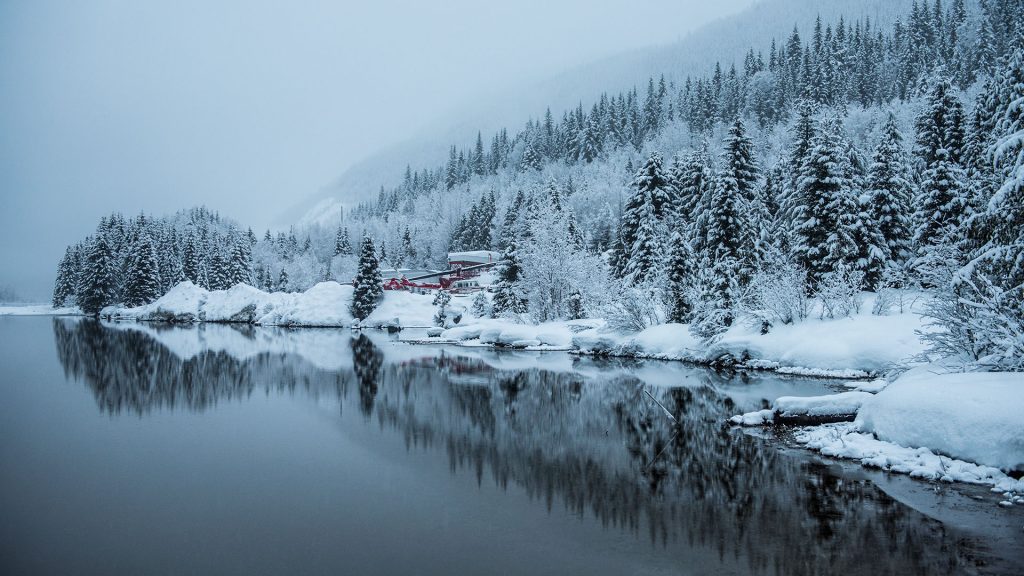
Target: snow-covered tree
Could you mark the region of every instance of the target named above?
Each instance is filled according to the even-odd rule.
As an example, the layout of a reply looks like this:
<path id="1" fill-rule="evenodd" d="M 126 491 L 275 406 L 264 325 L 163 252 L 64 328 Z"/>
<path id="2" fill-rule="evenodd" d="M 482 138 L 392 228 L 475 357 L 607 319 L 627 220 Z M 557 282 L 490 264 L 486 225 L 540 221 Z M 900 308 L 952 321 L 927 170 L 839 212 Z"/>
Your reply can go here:
<path id="1" fill-rule="evenodd" d="M 806 268 L 810 284 L 815 287 L 826 274 L 840 266 L 855 267 L 860 251 L 857 240 L 859 206 L 851 186 L 845 153 L 847 148 L 840 121 L 836 116 L 828 116 L 819 123 L 806 160 L 803 164 L 798 191 L 799 202 L 794 214 L 795 251 L 802 266 Z"/>
<path id="2" fill-rule="evenodd" d="M 82 281 L 76 300 L 82 311 L 87 314 L 96 315 L 104 307 L 114 303 L 115 283 L 114 256 L 105 234 L 98 234 L 90 244 L 84 264 Z"/>
<path id="3" fill-rule="evenodd" d="M 900 263 L 909 256 L 911 232 L 911 186 L 909 180 L 909 172 L 902 144 L 902 137 L 896 124 L 895 117 L 890 113 L 884 126 L 882 138 L 875 150 L 868 175 L 867 205 L 869 217 L 877 223 L 890 259 Z"/>
<path id="4" fill-rule="evenodd" d="M 123 297 L 124 305 L 132 307 L 150 303 L 160 296 L 160 287 L 159 268 L 153 245 L 151 240 L 145 231 L 138 235 L 133 243 L 133 248 L 126 274 L 126 282 Z"/>
<path id="5" fill-rule="evenodd" d="M 353 297 L 350 309 L 352 316 L 357 320 L 362 321 L 370 315 L 383 297 L 382 281 L 376 249 L 372 240 L 369 236 L 364 236 L 361 244 L 359 266 L 356 276 L 353 282 Z"/>

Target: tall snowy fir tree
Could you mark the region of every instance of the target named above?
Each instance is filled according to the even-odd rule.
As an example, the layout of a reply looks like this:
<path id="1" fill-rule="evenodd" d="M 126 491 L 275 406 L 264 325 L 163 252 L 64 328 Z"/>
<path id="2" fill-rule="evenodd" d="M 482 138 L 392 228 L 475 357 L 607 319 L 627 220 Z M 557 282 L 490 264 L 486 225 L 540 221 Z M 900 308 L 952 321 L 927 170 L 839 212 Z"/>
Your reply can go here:
<path id="1" fill-rule="evenodd" d="M 108 242 L 105 234 L 99 234 L 90 244 L 83 266 L 83 276 L 76 300 L 78 305 L 85 314 L 96 315 L 103 308 L 114 303 L 116 285 L 114 254 Z"/>
<path id="2" fill-rule="evenodd" d="M 896 124 L 895 117 L 890 113 L 884 126 L 882 138 L 874 152 L 868 176 L 868 214 L 877 224 L 884 241 L 889 259 L 898 262 L 906 261 L 910 253 L 911 223 L 911 185 L 901 135 Z"/>
<path id="3" fill-rule="evenodd" d="M 359 264 L 358 271 L 353 281 L 353 294 L 350 312 L 355 319 L 361 321 L 367 318 L 377 306 L 383 297 L 382 281 L 377 253 L 371 238 L 365 235 L 361 243 Z"/>
<path id="4" fill-rule="evenodd" d="M 670 242 L 670 247 L 667 276 L 668 284 L 668 322 L 684 323 L 690 320 L 693 306 L 691 301 L 692 295 L 692 288 L 695 283 L 695 268 L 694 258 L 689 245 L 683 234 L 677 231 L 673 233 Z"/>
<path id="5" fill-rule="evenodd" d="M 497 317 L 506 314 L 521 314 L 527 312 L 527 302 L 522 293 L 521 280 L 522 273 L 518 250 L 518 243 L 515 238 L 510 237 L 502 254 L 502 262 L 498 265 L 497 280 L 495 284 L 495 293 L 492 303 L 492 314 Z"/>
<path id="6" fill-rule="evenodd" d="M 853 269 L 859 256 L 856 232 L 859 207 L 849 178 L 845 153 L 847 147 L 839 118 L 830 115 L 819 122 L 802 168 L 798 187 L 799 205 L 794 214 L 795 252 L 806 269 L 811 286 L 817 286 L 827 274 L 842 267 Z"/>
<path id="7" fill-rule="evenodd" d="M 77 282 L 77 274 L 75 258 L 71 248 L 72 247 L 68 247 L 58 266 L 58 271 L 52 299 L 52 303 L 54 307 L 62 307 L 74 296 Z"/>
<path id="8" fill-rule="evenodd" d="M 132 244 L 132 253 L 129 259 L 129 264 L 126 274 L 126 281 L 123 298 L 124 305 L 131 307 L 143 305 L 151 302 L 160 296 L 160 286 L 159 267 L 152 241 L 144 231 L 135 240 Z"/>

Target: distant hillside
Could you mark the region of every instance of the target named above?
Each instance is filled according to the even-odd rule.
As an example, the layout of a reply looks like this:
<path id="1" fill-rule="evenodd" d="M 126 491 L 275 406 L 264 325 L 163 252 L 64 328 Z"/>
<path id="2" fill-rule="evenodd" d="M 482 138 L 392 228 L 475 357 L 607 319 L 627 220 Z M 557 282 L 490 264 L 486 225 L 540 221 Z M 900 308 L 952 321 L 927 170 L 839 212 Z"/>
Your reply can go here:
<path id="1" fill-rule="evenodd" d="M 849 20 L 866 18 L 884 28 L 909 11 L 913 0 L 765 0 L 743 12 L 702 27 L 676 43 L 630 52 L 581 66 L 538 83 L 523 86 L 518 92 L 497 93 L 453 106 L 452 112 L 441 116 L 418 136 L 404 143 L 381 151 L 349 169 L 320 193 L 294 206 L 282 215 L 280 223 L 337 225 L 340 209 L 374 198 L 381 186 L 392 187 L 400 184 L 405 166 L 430 167 L 443 163 L 452 144 L 469 147 L 479 130 L 486 136 L 503 127 L 516 131 L 530 118 L 539 119 L 548 106 L 556 116 L 582 102 L 588 108 L 602 92 L 615 92 L 635 87 L 642 90 L 649 77 L 664 74 L 668 81 L 680 81 L 687 76 L 708 73 L 716 62 L 741 64 L 746 50 L 752 46 L 767 53 L 772 38 L 782 39 L 791 32 L 795 23 L 803 36 L 808 37 L 818 16 L 828 23 L 842 16 Z"/>

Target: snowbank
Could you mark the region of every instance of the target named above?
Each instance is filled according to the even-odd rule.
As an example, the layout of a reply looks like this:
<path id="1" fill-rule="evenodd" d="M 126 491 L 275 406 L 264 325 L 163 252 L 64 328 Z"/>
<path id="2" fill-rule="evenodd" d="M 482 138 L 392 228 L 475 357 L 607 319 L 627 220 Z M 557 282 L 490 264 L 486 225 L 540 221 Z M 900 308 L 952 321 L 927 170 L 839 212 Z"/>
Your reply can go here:
<path id="1" fill-rule="evenodd" d="M 108 307 L 102 311 L 101 316 L 117 319 L 132 319 L 146 321 L 165 321 L 179 323 L 206 322 L 233 322 L 283 326 L 348 327 L 356 323 L 349 311 L 353 287 L 332 282 L 319 283 L 303 293 L 267 293 L 246 285 L 240 284 L 224 291 L 210 291 L 189 282 L 182 282 L 153 303 L 135 308 Z M 434 309 L 431 296 L 396 291 L 385 291 L 383 300 L 374 312 L 361 324 L 365 326 L 385 326 L 422 327 L 431 325 Z"/>
<path id="2" fill-rule="evenodd" d="M 776 398 L 771 408 L 730 417 L 730 423 L 746 426 L 758 426 L 779 422 L 784 423 L 798 421 L 805 423 L 809 420 L 817 422 L 839 419 L 852 419 L 864 402 L 874 395 L 863 391 L 851 391 L 842 393 L 817 396 L 788 396 Z"/>
<path id="3" fill-rule="evenodd" d="M 573 350 L 573 333 L 588 330 L 603 325 L 603 321 L 596 320 L 563 321 L 543 323 L 535 325 L 514 323 L 508 320 L 480 318 L 467 320 L 461 325 L 447 329 L 436 336 L 439 340 L 458 343 L 464 345 L 488 345 L 539 350 Z"/>
<path id="4" fill-rule="evenodd" d="M 882 372 L 923 353 L 925 348 L 916 331 L 924 329 L 919 315 L 910 313 L 876 316 L 865 310 L 849 318 L 830 320 L 809 319 L 795 324 L 774 326 L 768 334 L 762 336 L 758 328 L 742 323 L 732 326 L 719 341 L 709 346 L 703 344 L 689 332 L 688 326 L 681 324 L 666 324 L 652 327 L 635 334 L 625 334 L 607 330 L 596 329 L 576 334 L 572 343 L 583 353 L 679 360 L 707 363 L 726 356 L 744 361 L 744 366 L 753 369 L 769 369 L 791 374 L 824 377 L 861 378 Z"/>
<path id="5" fill-rule="evenodd" d="M 996 467 L 977 464 L 936 454 L 924 447 L 912 448 L 877 439 L 871 434 L 861 432 L 857 422 L 825 425 L 799 430 L 796 435 L 797 441 L 828 456 L 858 460 L 864 465 L 898 473 L 908 474 L 916 478 L 949 482 L 961 482 L 991 485 L 994 491 L 1006 493 L 1004 502 L 1014 502 L 1020 499 L 1011 493 L 1024 494 L 1024 480 L 1015 480 Z"/>
<path id="6" fill-rule="evenodd" d="M 965 373 L 935 373 L 936 367 L 931 365 L 910 370 L 864 404 L 856 421 L 859 431 L 872 434 L 879 439 L 904 446 L 923 447 L 954 457 L 977 462 L 1002 469 L 1024 471 L 1024 374 L 983 372 Z"/>

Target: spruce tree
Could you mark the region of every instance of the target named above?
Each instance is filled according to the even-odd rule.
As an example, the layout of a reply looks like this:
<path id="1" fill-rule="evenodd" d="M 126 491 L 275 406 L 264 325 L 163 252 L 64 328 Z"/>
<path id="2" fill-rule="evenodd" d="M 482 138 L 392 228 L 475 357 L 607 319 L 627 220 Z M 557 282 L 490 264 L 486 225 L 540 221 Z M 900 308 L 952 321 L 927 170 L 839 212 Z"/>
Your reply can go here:
<path id="1" fill-rule="evenodd" d="M 348 229 L 346 228 L 339 227 L 336 233 L 334 255 L 339 256 L 352 255 L 352 249 L 349 237 Z"/>
<path id="2" fill-rule="evenodd" d="M 358 270 L 353 282 L 354 289 L 350 311 L 353 317 L 359 321 L 365 320 L 373 311 L 383 297 L 382 281 L 376 251 L 372 239 L 368 236 L 364 236 L 361 246 Z"/>
<path id="3" fill-rule="evenodd" d="M 496 290 L 492 303 L 492 314 L 496 317 L 506 314 L 521 314 L 527 312 L 527 303 L 522 294 L 521 280 L 522 272 L 518 254 L 518 242 L 513 236 L 508 241 L 502 256 L 502 260 L 498 267 L 497 275 Z"/>
<path id="4" fill-rule="evenodd" d="M 252 257 L 249 243 L 243 238 L 237 238 L 233 244 L 231 254 L 230 260 L 228 264 L 228 283 L 230 287 L 239 284 L 253 285 L 252 266 Z"/>
<path id="5" fill-rule="evenodd" d="M 133 242 L 134 247 L 129 262 L 123 299 L 126 306 L 133 307 L 148 304 L 160 296 L 160 289 L 159 268 L 152 242 L 147 233 L 143 232 Z"/>
<path id="6" fill-rule="evenodd" d="M 812 287 L 817 286 L 824 276 L 841 266 L 851 269 L 855 267 L 860 252 L 855 232 L 859 207 L 848 177 L 845 154 L 846 147 L 839 118 L 829 116 L 820 122 L 802 170 L 798 190 L 799 204 L 795 212 L 794 231 L 796 242 L 794 249 L 802 264 L 808 271 L 808 278 Z"/>
<path id="7" fill-rule="evenodd" d="M 669 303 L 668 322 L 685 323 L 689 321 L 692 312 L 691 293 L 691 288 L 694 283 L 695 264 L 693 260 L 693 255 L 687 242 L 683 235 L 677 231 L 672 236 L 670 243 L 670 249 L 667 278 L 668 282 L 668 299 Z"/>
<path id="8" fill-rule="evenodd" d="M 91 243 L 84 265 L 84 273 L 80 293 L 77 298 L 78 305 L 85 314 L 96 315 L 106 306 L 114 303 L 115 285 L 114 256 L 105 234 L 99 234 Z"/>
<path id="9" fill-rule="evenodd" d="M 187 235 L 182 256 L 182 271 L 186 279 L 190 281 L 197 286 L 202 285 L 201 278 L 201 264 L 199 250 L 194 230 L 190 230 Z"/>
<path id="10" fill-rule="evenodd" d="M 289 278 L 286 270 L 282 268 L 279 275 L 277 283 L 276 290 L 280 292 L 290 292 L 289 285 Z"/>
<path id="11" fill-rule="evenodd" d="M 896 124 L 894 116 L 890 113 L 883 130 L 882 138 L 874 152 L 873 159 L 868 175 L 868 214 L 876 223 L 883 238 L 888 258 L 896 262 L 902 262 L 909 256 L 911 229 L 911 186 L 909 180 L 909 170 L 906 164 L 901 134 Z"/>
<path id="12" fill-rule="evenodd" d="M 58 272 L 54 288 L 52 303 L 54 307 L 62 307 L 74 295 L 76 283 L 76 275 L 74 257 L 70 246 L 67 247 L 58 267 Z"/>

